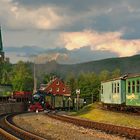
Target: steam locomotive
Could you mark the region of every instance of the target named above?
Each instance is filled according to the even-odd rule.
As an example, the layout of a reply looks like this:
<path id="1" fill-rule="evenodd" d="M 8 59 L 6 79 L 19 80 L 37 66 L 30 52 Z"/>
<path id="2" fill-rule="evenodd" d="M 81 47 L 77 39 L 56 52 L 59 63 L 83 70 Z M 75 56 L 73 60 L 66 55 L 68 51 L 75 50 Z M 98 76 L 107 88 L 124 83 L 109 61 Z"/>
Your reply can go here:
<path id="1" fill-rule="evenodd" d="M 35 94 L 34 93 L 30 102 L 29 100 L 29 106 L 28 111 L 42 111 L 46 108 L 45 95 L 39 91 L 38 90 Z"/>

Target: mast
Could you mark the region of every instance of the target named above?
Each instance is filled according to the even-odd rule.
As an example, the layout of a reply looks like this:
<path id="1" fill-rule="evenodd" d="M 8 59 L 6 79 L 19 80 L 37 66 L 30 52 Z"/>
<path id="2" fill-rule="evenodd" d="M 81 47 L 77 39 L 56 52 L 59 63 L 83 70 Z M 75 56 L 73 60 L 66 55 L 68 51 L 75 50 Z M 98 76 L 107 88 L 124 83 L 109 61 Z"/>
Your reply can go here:
<path id="1" fill-rule="evenodd" d="M 1 25 L 0 28 L 0 62 L 3 62 L 4 60 L 4 56 L 3 47 L 2 38 L 1 29 Z"/>
<path id="2" fill-rule="evenodd" d="M 35 59 L 34 62 L 34 87 L 33 92 L 34 94 L 37 90 L 37 81 L 36 77 L 35 64 Z"/>
<path id="3" fill-rule="evenodd" d="M 3 52 L 3 47 L 2 40 L 1 29 L 1 25 L 0 28 L 0 52 Z"/>

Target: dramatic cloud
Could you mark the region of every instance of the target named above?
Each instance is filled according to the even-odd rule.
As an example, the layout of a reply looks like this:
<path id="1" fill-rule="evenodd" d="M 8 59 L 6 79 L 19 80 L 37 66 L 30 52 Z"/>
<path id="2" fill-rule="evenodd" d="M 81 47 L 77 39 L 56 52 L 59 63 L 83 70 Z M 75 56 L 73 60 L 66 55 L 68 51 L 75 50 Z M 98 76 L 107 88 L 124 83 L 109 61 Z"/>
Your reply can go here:
<path id="1" fill-rule="evenodd" d="M 136 54 L 140 51 L 140 40 L 127 40 L 121 39 L 121 36 L 124 35 L 120 32 L 114 32 L 104 33 L 100 33 L 93 31 L 84 31 L 82 32 L 78 32 L 64 33 L 60 36 L 61 40 L 62 41 L 63 41 L 66 48 L 70 50 L 71 50 L 87 46 L 90 46 L 93 51 L 109 51 L 117 54 L 120 56 L 130 56 Z"/>
<path id="2" fill-rule="evenodd" d="M 26 0 L 0 0 L 0 24 L 2 27 L 2 31 L 4 46 L 9 47 L 16 46 L 14 47 L 29 46 L 37 46 L 40 48 L 48 49 L 51 48 L 68 48 L 70 52 L 74 52 L 74 49 L 82 50 L 86 51 L 82 48 L 89 45 L 88 54 L 91 49 L 91 56 L 94 55 L 94 60 L 99 59 L 115 56 L 128 56 L 136 54 L 140 52 L 140 25 L 139 27 L 140 19 L 140 0 L 87 0 Z M 67 59 L 71 58 L 75 58 L 77 62 L 93 60 L 93 57 L 84 58 L 85 53 L 81 52 L 76 55 L 67 55 Z M 59 59 L 60 57 L 66 59 L 66 56 L 58 55 L 57 52 L 51 57 Z M 60 39 L 59 38 L 59 34 L 61 34 Z M 74 57 L 78 55 L 78 58 Z"/>
<path id="3" fill-rule="evenodd" d="M 64 23 L 64 17 L 61 16 L 57 14 L 57 8 L 52 6 L 47 6 L 47 5 L 40 7 L 32 9 L 30 8 L 25 7 L 21 5 L 18 5 L 18 3 L 13 3 L 9 0 L 0 0 L 0 5 L 3 5 L 1 6 L 0 7 L 0 18 L 2 23 L 0 24 L 6 24 L 9 28 L 22 29 L 36 28 L 41 29 L 54 29 Z M 63 19 L 63 23 L 62 21 Z"/>
<path id="4" fill-rule="evenodd" d="M 36 60 L 36 63 L 46 63 L 46 62 L 54 60 L 59 63 L 64 64 L 72 64 L 86 62 L 94 60 L 98 60 L 102 58 L 102 59 L 106 58 L 117 57 L 117 55 L 113 53 L 109 53 L 108 51 L 91 51 L 91 48 L 89 47 L 84 47 L 79 49 L 75 49 L 70 51 L 65 48 L 59 48 L 49 49 L 45 49 L 33 46 L 25 46 L 20 48 L 18 47 L 11 47 L 5 48 L 7 57 L 10 57 L 11 62 L 14 63 L 18 62 L 19 60 L 32 61 Z"/>

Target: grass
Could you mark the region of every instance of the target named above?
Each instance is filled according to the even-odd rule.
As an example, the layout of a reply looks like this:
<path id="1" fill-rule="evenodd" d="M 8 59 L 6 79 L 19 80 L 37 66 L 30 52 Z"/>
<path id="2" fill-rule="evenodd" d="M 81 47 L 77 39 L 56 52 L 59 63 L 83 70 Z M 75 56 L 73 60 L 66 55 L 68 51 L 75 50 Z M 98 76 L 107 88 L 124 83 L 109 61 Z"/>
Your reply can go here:
<path id="1" fill-rule="evenodd" d="M 140 129 L 140 116 L 136 116 L 128 114 L 115 112 L 103 110 L 100 108 L 101 104 L 99 103 L 93 103 L 95 104 L 91 104 L 84 107 L 84 108 L 77 112 L 72 112 L 69 114 L 77 117 L 79 117 L 84 118 L 98 122 L 110 123 L 111 124 L 119 125 L 131 127 L 138 128 Z"/>

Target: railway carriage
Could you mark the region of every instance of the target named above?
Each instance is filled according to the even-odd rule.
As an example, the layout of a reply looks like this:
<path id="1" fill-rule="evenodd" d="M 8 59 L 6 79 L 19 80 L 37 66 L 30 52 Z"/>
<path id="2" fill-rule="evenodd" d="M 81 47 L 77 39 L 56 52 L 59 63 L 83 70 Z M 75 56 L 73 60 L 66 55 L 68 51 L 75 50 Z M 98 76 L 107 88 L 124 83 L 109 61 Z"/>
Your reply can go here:
<path id="1" fill-rule="evenodd" d="M 13 93 L 12 89 L 12 85 L 10 84 L 0 84 L 0 102 L 8 102 L 12 95 L 12 91 Z"/>
<path id="2" fill-rule="evenodd" d="M 117 78 L 102 82 L 101 83 L 101 102 L 108 108 L 114 108 L 118 110 L 137 110 L 139 113 L 140 107 L 140 74 L 127 74 L 129 75 L 125 75 L 122 77 Z"/>
<path id="3" fill-rule="evenodd" d="M 127 77 L 126 82 L 126 104 L 127 106 L 140 107 L 140 75 L 131 75 Z"/>
<path id="4" fill-rule="evenodd" d="M 125 80 L 121 77 L 119 78 L 114 79 L 104 82 L 101 83 L 101 101 L 106 104 L 124 104 L 125 102 Z"/>

